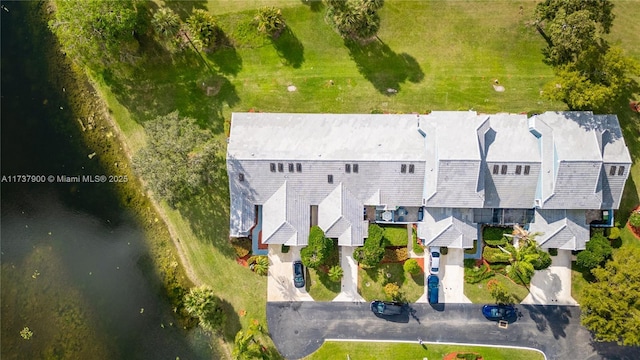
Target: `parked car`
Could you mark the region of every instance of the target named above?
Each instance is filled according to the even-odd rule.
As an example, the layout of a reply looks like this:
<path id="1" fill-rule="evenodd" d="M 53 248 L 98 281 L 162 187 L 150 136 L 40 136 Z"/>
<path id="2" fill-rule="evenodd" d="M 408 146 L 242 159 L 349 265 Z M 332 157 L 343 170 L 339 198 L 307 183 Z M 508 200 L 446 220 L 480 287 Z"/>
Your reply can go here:
<path id="1" fill-rule="evenodd" d="M 432 274 L 436 275 L 439 273 L 440 261 L 440 248 L 438 247 L 430 247 L 429 250 L 430 265 L 429 270 L 430 274 Z"/>
<path id="2" fill-rule="evenodd" d="M 437 304 L 439 299 L 438 300 L 439 292 L 439 279 L 437 275 L 429 275 L 427 280 L 428 288 L 428 300 L 430 304 Z"/>
<path id="3" fill-rule="evenodd" d="M 293 274 L 294 286 L 297 288 L 302 288 L 305 286 L 304 267 L 301 261 L 298 260 L 293 262 Z"/>
<path id="4" fill-rule="evenodd" d="M 386 315 L 384 316 L 393 315 L 398 315 L 402 314 L 404 307 L 402 303 L 396 302 L 391 302 L 376 300 L 371 302 L 370 308 L 373 312 L 378 315 Z"/>
<path id="5" fill-rule="evenodd" d="M 508 305 L 484 305 L 482 308 L 482 312 L 485 317 L 489 320 L 496 321 L 512 319 L 517 317 L 516 309 L 512 306 Z"/>

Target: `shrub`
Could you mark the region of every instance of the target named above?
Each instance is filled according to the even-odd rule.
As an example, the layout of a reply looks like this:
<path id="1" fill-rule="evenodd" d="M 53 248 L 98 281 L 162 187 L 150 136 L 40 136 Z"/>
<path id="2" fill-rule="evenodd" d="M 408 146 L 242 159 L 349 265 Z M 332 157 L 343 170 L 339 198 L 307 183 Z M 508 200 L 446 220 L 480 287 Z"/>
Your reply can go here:
<path id="1" fill-rule="evenodd" d="M 379 264 L 382 260 L 385 254 L 385 249 L 382 244 L 383 236 L 383 229 L 375 224 L 370 224 L 368 231 L 368 236 L 363 247 L 360 247 L 354 250 L 354 258 L 365 268 L 373 267 Z"/>
<path id="2" fill-rule="evenodd" d="M 511 255 L 500 250 L 502 249 L 485 246 L 483 253 L 483 257 L 487 262 L 492 263 L 505 263 L 509 262 Z"/>
<path id="3" fill-rule="evenodd" d="M 230 240 L 231 244 L 234 249 L 236 253 L 237 257 L 242 258 L 249 254 L 252 248 L 252 244 L 250 239 L 246 238 L 231 238 Z"/>
<path id="4" fill-rule="evenodd" d="M 484 239 L 485 244 L 489 246 L 495 247 L 500 246 L 506 246 L 509 242 L 510 244 L 510 240 L 505 237 L 503 237 L 503 238 L 495 240 L 489 239 Z"/>
<path id="5" fill-rule="evenodd" d="M 404 271 L 414 276 L 419 274 L 423 271 L 422 270 L 416 259 L 408 259 L 403 265 L 403 267 Z"/>
<path id="6" fill-rule="evenodd" d="M 281 248 L 281 252 L 284 253 L 288 253 L 290 249 L 290 247 L 288 245 L 282 244 Z"/>
<path id="7" fill-rule="evenodd" d="M 408 249 L 405 247 L 402 247 L 398 248 L 385 248 L 384 252 L 384 256 L 382 261 L 389 262 L 402 262 L 408 259 Z"/>
<path id="8" fill-rule="evenodd" d="M 533 259 L 532 259 L 531 263 L 534 267 L 535 270 L 542 270 L 547 268 L 551 265 L 552 261 L 549 253 L 540 250 L 538 253 L 539 256 Z"/>
<path id="9" fill-rule="evenodd" d="M 447 255 L 448 253 L 448 247 L 442 247 L 441 246 L 440 251 L 442 255 Z"/>
<path id="10" fill-rule="evenodd" d="M 512 230 L 511 228 L 507 227 L 501 227 L 487 226 L 483 228 L 482 234 L 483 240 L 496 240 L 501 240 L 504 236 L 504 234 L 511 234 Z"/>
<path id="11" fill-rule="evenodd" d="M 474 284 L 478 283 L 495 275 L 494 271 L 488 269 L 484 266 L 478 267 L 480 266 L 476 266 L 471 268 L 464 268 L 464 278 L 466 282 L 470 284 Z"/>
<path id="12" fill-rule="evenodd" d="M 552 256 L 557 256 L 558 254 L 558 249 L 556 248 L 549 248 L 548 251 L 551 257 Z"/>
<path id="13" fill-rule="evenodd" d="M 191 39 L 195 46 L 201 50 L 212 47 L 215 43 L 217 31 L 216 19 L 208 11 L 201 9 L 197 9 L 192 12 L 191 16 L 187 20 L 187 27 L 191 36 Z"/>
<path id="14" fill-rule="evenodd" d="M 335 282 L 339 282 L 342 278 L 344 274 L 343 268 L 339 265 L 335 265 L 329 269 L 328 275 L 330 280 Z"/>
<path id="15" fill-rule="evenodd" d="M 497 304 L 510 304 L 513 302 L 513 298 L 506 286 L 501 282 L 495 279 L 491 279 L 487 284 L 487 288 L 489 289 L 491 297 L 495 300 Z"/>
<path id="16" fill-rule="evenodd" d="M 476 253 L 477 252 L 478 240 L 474 240 L 473 243 L 473 247 L 469 249 L 465 249 L 464 252 L 465 254 L 469 254 L 472 255 Z"/>
<path id="17" fill-rule="evenodd" d="M 456 356 L 457 359 L 470 360 L 478 360 L 482 358 L 483 357 L 478 354 L 474 353 L 460 353 L 456 354 Z"/>
<path id="18" fill-rule="evenodd" d="M 335 243 L 330 239 L 326 238 L 322 229 L 318 226 L 313 226 L 310 230 L 308 246 L 301 249 L 301 260 L 305 266 L 315 269 L 324 264 L 329 259 Z"/>
<path id="19" fill-rule="evenodd" d="M 635 211 L 630 215 L 629 220 L 629 224 L 632 226 L 637 228 L 640 227 L 640 213 Z"/>
<path id="20" fill-rule="evenodd" d="M 592 269 L 605 263 L 612 255 L 613 249 L 608 239 L 601 234 L 595 234 L 586 245 L 586 249 L 579 253 L 576 260 L 577 265 L 587 269 Z"/>
<path id="21" fill-rule="evenodd" d="M 221 300 L 217 297 L 212 289 L 206 286 L 199 286 L 201 287 L 191 288 L 189 292 L 185 295 L 183 302 L 185 311 L 191 316 L 199 319 L 200 324 L 206 331 L 217 332 L 221 330 L 226 320 L 226 316 L 224 311 L 221 306 Z"/>
<path id="22" fill-rule="evenodd" d="M 619 238 L 620 236 L 620 229 L 617 227 L 612 227 L 611 229 L 610 227 L 610 232 L 608 238 L 611 240 L 615 240 Z"/>
<path id="23" fill-rule="evenodd" d="M 267 275 L 268 271 L 269 261 L 267 256 L 261 255 L 259 256 L 253 256 L 249 258 L 247 262 L 249 265 L 251 270 L 255 272 L 257 274 L 263 276 Z"/>
<path id="24" fill-rule="evenodd" d="M 400 290 L 399 286 L 395 283 L 389 283 L 384 286 L 384 291 L 387 296 L 392 300 L 395 300 L 399 298 L 400 294 Z"/>

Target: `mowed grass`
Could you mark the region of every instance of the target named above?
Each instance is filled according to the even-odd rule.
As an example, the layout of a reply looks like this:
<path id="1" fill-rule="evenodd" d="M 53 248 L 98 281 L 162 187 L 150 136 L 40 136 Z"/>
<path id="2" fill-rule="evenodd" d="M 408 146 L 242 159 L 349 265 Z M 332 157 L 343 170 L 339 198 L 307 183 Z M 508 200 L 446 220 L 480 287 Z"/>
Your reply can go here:
<path id="1" fill-rule="evenodd" d="M 381 343 L 359 342 L 338 342 L 326 341 L 316 352 L 305 358 L 305 360 L 343 359 L 364 360 L 392 359 L 397 360 L 433 359 L 442 359 L 446 355 L 453 352 L 471 352 L 480 354 L 484 359 L 499 360 L 541 360 L 545 357 L 539 352 L 534 350 L 512 349 L 493 347 L 430 344 L 426 343 L 422 346 L 417 343 Z"/>
<path id="2" fill-rule="evenodd" d="M 424 293 L 424 274 L 422 273 L 414 277 L 404 271 L 402 263 L 384 263 L 373 269 L 369 269 L 365 270 L 361 268 L 358 269 L 358 290 L 364 299 L 368 301 L 390 299 L 384 292 L 384 286 L 388 283 L 396 283 L 400 288 L 401 298 L 407 302 L 416 302 Z"/>
<path id="3" fill-rule="evenodd" d="M 331 301 L 340 293 L 341 287 L 341 281 L 334 282 L 329 279 L 328 275 L 321 271 L 308 268 L 308 275 L 307 282 L 309 295 L 316 301 Z"/>
<path id="4" fill-rule="evenodd" d="M 409 240 L 408 233 L 406 227 L 390 226 L 383 226 L 384 233 L 383 231 L 383 236 L 387 241 L 386 246 L 407 246 Z"/>
<path id="5" fill-rule="evenodd" d="M 528 289 L 523 286 L 516 284 L 504 275 L 496 274 L 494 276 L 475 284 L 469 284 L 465 282 L 464 287 L 464 295 L 473 303 L 495 303 L 495 300 L 491 296 L 487 284 L 490 280 L 494 279 L 503 284 L 512 295 L 514 299 L 515 303 L 520 303 L 529 293 Z"/>

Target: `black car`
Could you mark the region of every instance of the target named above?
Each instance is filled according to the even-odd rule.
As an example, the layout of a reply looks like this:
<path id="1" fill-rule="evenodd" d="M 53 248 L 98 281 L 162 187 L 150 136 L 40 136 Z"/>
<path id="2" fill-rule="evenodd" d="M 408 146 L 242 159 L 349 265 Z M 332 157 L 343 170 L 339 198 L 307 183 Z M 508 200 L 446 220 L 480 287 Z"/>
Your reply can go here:
<path id="1" fill-rule="evenodd" d="M 293 272 L 294 286 L 297 288 L 303 288 L 305 285 L 304 268 L 302 262 L 298 260 L 293 262 Z"/>
<path id="2" fill-rule="evenodd" d="M 372 301 L 370 306 L 371 310 L 377 315 L 398 315 L 402 314 L 404 307 L 402 303 L 396 302 L 391 302 L 376 300 Z"/>
<path id="3" fill-rule="evenodd" d="M 484 305 L 482 309 L 483 315 L 489 320 L 496 321 L 514 319 L 517 315 L 516 310 L 513 306 L 507 305 Z"/>

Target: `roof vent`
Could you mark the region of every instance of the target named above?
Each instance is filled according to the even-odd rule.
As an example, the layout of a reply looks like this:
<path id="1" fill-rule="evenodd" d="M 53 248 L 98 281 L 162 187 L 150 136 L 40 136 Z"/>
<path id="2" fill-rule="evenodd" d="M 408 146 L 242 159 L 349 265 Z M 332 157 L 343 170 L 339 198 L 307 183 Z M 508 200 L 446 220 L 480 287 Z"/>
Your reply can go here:
<path id="1" fill-rule="evenodd" d="M 535 208 L 540 208 L 542 207 L 542 203 L 541 199 L 536 199 L 535 198 L 534 203 Z"/>

